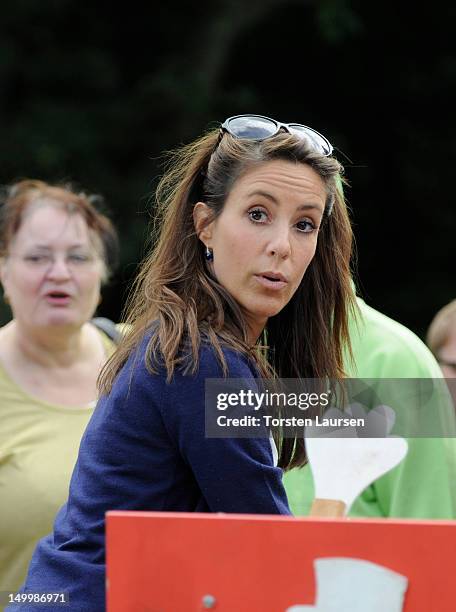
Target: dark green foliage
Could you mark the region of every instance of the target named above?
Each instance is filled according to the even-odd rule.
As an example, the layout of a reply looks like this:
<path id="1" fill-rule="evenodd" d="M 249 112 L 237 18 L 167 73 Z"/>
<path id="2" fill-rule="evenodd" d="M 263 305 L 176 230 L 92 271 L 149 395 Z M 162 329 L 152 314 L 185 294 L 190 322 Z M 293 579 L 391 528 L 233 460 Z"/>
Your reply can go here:
<path id="1" fill-rule="evenodd" d="M 455 4 L 435 1 L 428 11 L 420 13 L 416 3 L 337 0 L 284 0 L 159 3 L 127 3 L 116 9 L 108 2 L 81 3 L 74 0 L 3 1 L 0 25 L 0 182 L 5 183 L 27 176 L 51 180 L 70 179 L 87 189 L 104 195 L 122 236 L 122 269 L 107 292 L 99 314 L 118 318 L 127 285 L 143 252 L 152 205 L 150 197 L 161 169 L 159 158 L 162 151 L 194 137 L 212 122 L 240 112 L 259 112 L 286 121 L 302 121 L 325 133 L 342 153 L 337 153 L 353 186 L 348 195 L 353 210 L 359 253 L 361 286 L 368 300 L 422 334 L 435 310 L 455 296 L 453 182 L 456 147 L 455 97 L 456 85 L 456 57 L 454 42 Z"/>

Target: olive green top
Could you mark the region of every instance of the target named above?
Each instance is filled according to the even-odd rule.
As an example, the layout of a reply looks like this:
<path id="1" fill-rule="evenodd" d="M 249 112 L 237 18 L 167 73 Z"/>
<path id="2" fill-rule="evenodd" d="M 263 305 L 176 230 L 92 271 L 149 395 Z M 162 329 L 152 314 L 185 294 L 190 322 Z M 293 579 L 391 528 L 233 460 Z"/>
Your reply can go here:
<path id="1" fill-rule="evenodd" d="M 12 380 L 0 364 L 0 591 L 13 591 L 18 589 L 25 578 L 29 562 L 37 541 L 51 531 L 56 513 L 67 499 L 70 478 L 76 461 L 81 437 L 94 410 L 95 404 L 77 407 L 52 404 L 29 395 Z M 114 351 L 114 344 L 104 333 L 99 331 L 108 357 Z"/>

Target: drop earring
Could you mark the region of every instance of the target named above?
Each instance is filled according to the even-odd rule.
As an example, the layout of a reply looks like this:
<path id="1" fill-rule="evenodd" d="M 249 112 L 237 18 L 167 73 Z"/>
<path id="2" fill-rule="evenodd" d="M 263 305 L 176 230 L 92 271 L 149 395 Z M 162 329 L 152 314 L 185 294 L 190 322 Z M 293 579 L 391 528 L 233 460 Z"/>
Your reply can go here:
<path id="1" fill-rule="evenodd" d="M 205 255 L 205 257 L 208 262 L 212 262 L 214 260 L 213 251 L 213 250 L 206 246 Z"/>

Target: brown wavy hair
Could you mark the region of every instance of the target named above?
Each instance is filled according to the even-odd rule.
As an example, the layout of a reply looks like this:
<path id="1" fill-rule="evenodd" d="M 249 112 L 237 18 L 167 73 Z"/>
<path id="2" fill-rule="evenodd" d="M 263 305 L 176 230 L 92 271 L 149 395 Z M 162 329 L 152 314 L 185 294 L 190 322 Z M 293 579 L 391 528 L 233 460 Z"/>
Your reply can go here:
<path id="1" fill-rule="evenodd" d="M 350 346 L 347 319 L 349 310 L 354 307 L 354 294 L 351 286 L 350 261 L 352 246 L 352 231 L 340 184 L 342 167 L 335 158 L 323 156 L 310 149 L 306 142 L 284 132 L 263 141 L 237 139 L 216 129 L 209 132 L 197 140 L 169 154 L 165 171 L 156 191 L 156 217 L 153 229 L 153 247 L 142 265 L 127 302 L 126 322 L 132 327 L 102 372 L 99 380 L 101 393 L 108 393 L 117 374 L 153 322 L 158 321 L 157 333 L 151 335 L 146 354 L 146 365 L 153 373 L 158 359 L 165 366 L 169 379 L 177 366 L 187 373 L 195 373 L 198 368 L 198 353 L 202 340 L 210 342 L 226 374 L 226 365 L 222 347 L 234 349 L 253 361 L 263 378 L 338 378 L 343 376 L 342 352 L 344 347 Z M 204 201 L 211 209 L 211 221 L 219 215 L 235 181 L 252 166 L 277 159 L 310 165 L 325 183 L 327 193 L 324 219 L 320 228 L 316 252 L 297 291 L 282 311 L 268 320 L 263 336 L 253 348 L 248 342 L 248 329 L 239 305 L 208 271 L 204 256 L 204 247 L 196 235 L 192 212 L 197 201 Z M 279 440 L 279 465 L 287 469 L 305 463 L 304 441 L 298 438 Z"/>

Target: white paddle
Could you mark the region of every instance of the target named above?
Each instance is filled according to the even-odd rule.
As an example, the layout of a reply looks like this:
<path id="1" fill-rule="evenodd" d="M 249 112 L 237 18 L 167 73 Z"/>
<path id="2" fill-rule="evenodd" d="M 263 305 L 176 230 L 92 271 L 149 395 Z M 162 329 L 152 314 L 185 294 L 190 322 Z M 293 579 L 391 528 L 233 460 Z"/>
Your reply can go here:
<path id="1" fill-rule="evenodd" d="M 316 578 L 316 600 L 315 605 L 294 605 L 287 608 L 286 612 L 388 612 L 403 612 L 405 593 L 408 586 L 408 578 L 385 567 L 366 560 L 354 558 L 314 558 L 314 563 Z"/>
<path id="2" fill-rule="evenodd" d="M 305 429 L 306 449 L 315 484 L 315 498 L 310 512 L 311 516 L 337 517 L 346 515 L 356 497 L 371 483 L 400 463 L 408 451 L 408 446 L 405 439 L 398 437 L 385 437 L 357 438 L 355 427 L 343 427 L 328 434 L 327 428 L 323 431 L 314 425 Z M 381 424 L 387 433 L 391 431 L 395 418 L 394 410 L 387 406 L 378 406 L 367 413 L 358 405 L 349 408 L 343 412 L 334 408 L 325 413 L 325 418 L 350 416 L 354 413 L 364 412 L 366 421 L 375 427 Z"/>

